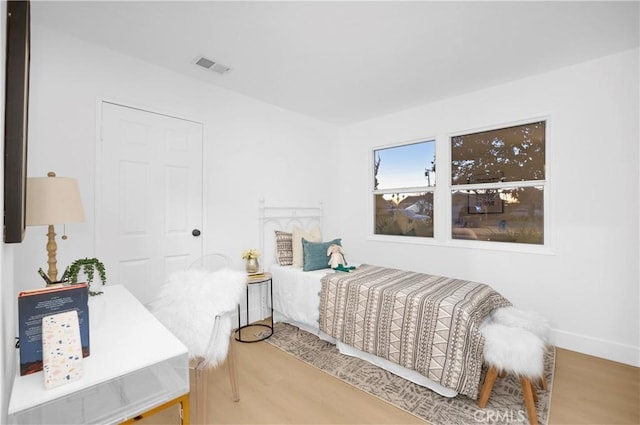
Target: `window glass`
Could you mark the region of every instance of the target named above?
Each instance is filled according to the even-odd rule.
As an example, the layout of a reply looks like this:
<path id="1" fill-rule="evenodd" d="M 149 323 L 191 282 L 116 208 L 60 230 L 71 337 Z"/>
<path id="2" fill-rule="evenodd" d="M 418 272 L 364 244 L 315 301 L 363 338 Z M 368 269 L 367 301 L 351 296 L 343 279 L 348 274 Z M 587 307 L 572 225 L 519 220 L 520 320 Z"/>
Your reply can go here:
<path id="1" fill-rule="evenodd" d="M 452 239 L 462 239 L 533 244 L 544 244 L 543 186 L 526 187 L 503 189 L 454 190 L 452 194 L 452 218 L 453 224 Z"/>
<path id="2" fill-rule="evenodd" d="M 384 235 L 433 237 L 433 220 L 435 176 L 435 140 L 415 143 L 374 150 L 373 190 L 374 202 L 374 234 Z"/>
<path id="3" fill-rule="evenodd" d="M 435 186 L 435 141 L 426 141 L 424 142 L 416 143 L 375 150 L 374 153 L 374 172 L 375 178 L 374 185 L 374 189 L 379 190 L 414 187 Z"/>
<path id="4" fill-rule="evenodd" d="M 528 124 L 452 137 L 451 153 L 452 179 L 452 185 L 467 184 L 475 184 L 493 182 L 504 182 L 540 180 L 545 180 L 545 121 Z"/>
<path id="5" fill-rule="evenodd" d="M 376 214 L 375 215 L 375 234 L 384 235 L 412 236 L 425 237 L 433 237 L 433 192 L 428 192 L 424 193 L 403 193 L 379 195 L 375 195 Z"/>
<path id="6" fill-rule="evenodd" d="M 488 241 L 534 244 L 544 244 L 544 208 L 546 123 L 542 121 L 499 129 L 451 137 L 452 238 Z"/>

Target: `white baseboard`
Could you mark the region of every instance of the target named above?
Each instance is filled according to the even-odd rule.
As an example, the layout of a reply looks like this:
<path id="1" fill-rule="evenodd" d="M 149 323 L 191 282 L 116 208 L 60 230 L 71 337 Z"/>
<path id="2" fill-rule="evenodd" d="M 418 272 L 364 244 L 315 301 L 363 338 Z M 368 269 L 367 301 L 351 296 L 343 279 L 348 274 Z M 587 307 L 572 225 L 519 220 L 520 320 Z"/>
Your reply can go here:
<path id="1" fill-rule="evenodd" d="M 569 350 L 578 352 L 638 367 L 640 367 L 640 347 L 620 343 L 603 339 L 595 338 L 583 335 L 560 330 L 556 329 L 552 329 L 551 336 L 551 341 L 555 346 Z"/>

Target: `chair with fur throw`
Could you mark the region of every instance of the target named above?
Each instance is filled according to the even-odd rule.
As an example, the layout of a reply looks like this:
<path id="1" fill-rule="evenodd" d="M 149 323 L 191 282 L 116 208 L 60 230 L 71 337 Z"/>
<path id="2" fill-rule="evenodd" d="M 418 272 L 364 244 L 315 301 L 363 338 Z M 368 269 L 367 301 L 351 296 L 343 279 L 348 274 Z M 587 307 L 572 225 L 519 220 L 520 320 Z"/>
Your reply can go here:
<path id="1" fill-rule="evenodd" d="M 208 269 L 201 258 L 198 265 L 193 265 L 187 270 L 174 273 L 161 288 L 156 298 L 150 305 L 151 312 L 179 339 L 185 344 L 189 351 L 190 365 L 195 377 L 196 407 L 196 423 L 201 424 L 208 423 L 206 416 L 207 382 L 208 369 L 215 367 L 227 360 L 234 402 L 239 400 L 238 384 L 232 330 L 232 317 L 243 294 L 246 286 L 246 273 L 228 268 L 229 259 L 221 254 L 211 254 L 203 258 L 219 257 L 217 270 Z"/>

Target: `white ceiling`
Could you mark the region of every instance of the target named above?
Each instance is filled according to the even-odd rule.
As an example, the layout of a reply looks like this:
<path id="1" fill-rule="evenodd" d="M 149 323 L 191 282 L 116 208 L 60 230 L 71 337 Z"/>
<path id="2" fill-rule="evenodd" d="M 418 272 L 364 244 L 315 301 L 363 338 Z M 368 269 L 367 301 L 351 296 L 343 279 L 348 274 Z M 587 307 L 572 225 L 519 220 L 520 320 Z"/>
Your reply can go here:
<path id="1" fill-rule="evenodd" d="M 443 1 L 377 2 L 268 2 L 165 1 L 161 2 L 80 2 L 32 1 L 32 24 L 50 27 L 215 85 L 259 99 L 277 106 L 339 125 L 356 122 L 639 46 L 639 5 L 638 1 L 568 2 L 447 2 Z M 196 66 L 191 63 L 200 54 L 232 68 L 223 76 Z"/>

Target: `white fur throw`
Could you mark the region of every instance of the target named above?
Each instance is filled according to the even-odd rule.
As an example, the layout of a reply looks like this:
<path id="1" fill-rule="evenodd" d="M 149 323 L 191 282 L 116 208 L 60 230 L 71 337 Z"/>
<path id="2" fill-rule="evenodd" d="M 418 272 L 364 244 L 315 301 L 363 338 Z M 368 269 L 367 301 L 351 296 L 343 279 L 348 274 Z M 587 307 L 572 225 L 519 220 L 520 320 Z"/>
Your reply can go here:
<path id="1" fill-rule="evenodd" d="M 190 358 L 203 357 L 210 366 L 215 366 L 224 361 L 227 355 L 231 326 L 230 314 L 222 315 L 216 329 L 214 330 L 215 317 L 236 309 L 246 287 L 246 273 L 226 268 L 214 272 L 198 269 L 183 271 L 172 274 L 160 290 L 156 298 L 150 305 L 150 310 L 165 327 L 188 347 Z"/>
<path id="2" fill-rule="evenodd" d="M 533 311 L 522 310 L 512 306 L 498 308 L 492 311 L 491 315 L 493 322 L 508 326 L 522 328 L 527 330 L 533 333 L 543 340 L 544 344 L 548 343 L 549 338 L 550 328 L 548 320 L 538 313 Z"/>
<path id="3" fill-rule="evenodd" d="M 483 324 L 479 329 L 485 339 L 484 346 L 484 361 L 502 371 L 532 378 L 542 377 L 544 365 L 543 360 L 545 348 L 544 342 L 534 334 L 524 329 L 489 322 Z"/>

